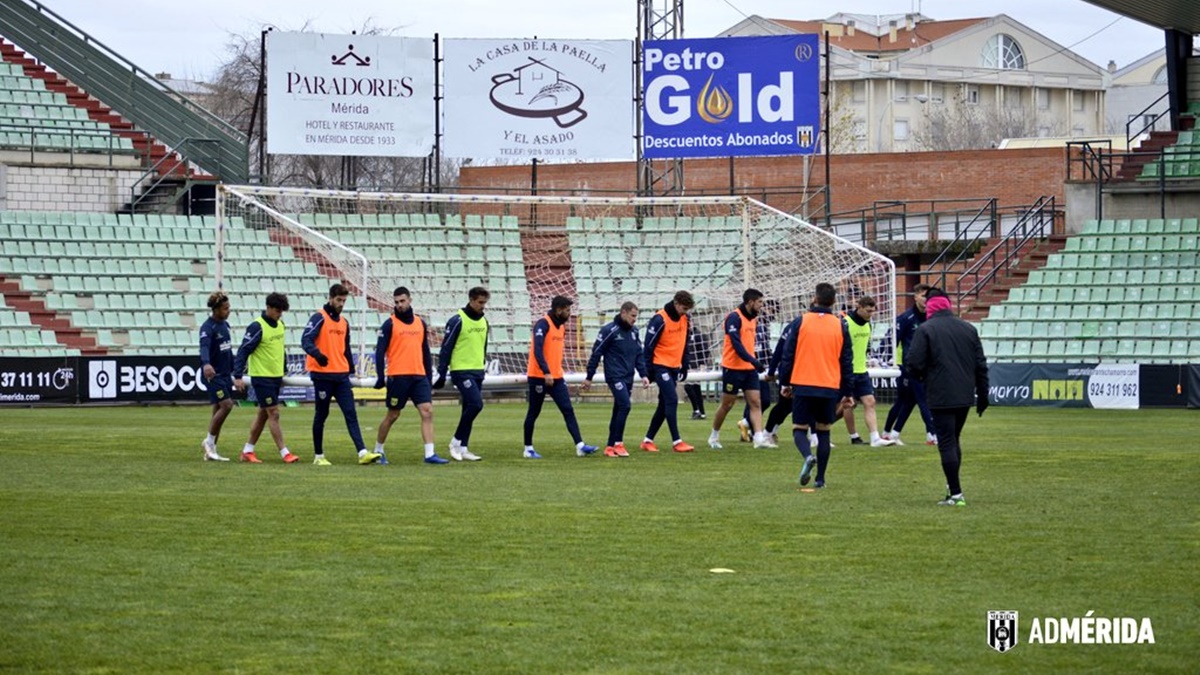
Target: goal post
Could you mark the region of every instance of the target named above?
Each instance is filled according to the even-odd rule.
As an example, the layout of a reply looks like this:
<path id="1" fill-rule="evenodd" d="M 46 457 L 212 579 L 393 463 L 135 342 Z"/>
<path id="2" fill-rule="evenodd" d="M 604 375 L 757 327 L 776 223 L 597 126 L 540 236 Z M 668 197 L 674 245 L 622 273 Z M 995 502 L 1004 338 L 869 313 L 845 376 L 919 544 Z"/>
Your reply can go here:
<path id="1" fill-rule="evenodd" d="M 354 290 L 350 316 L 356 321 L 358 376 L 373 380 L 374 333 L 392 307 L 392 289 L 401 285 L 411 289 L 414 309 L 430 324 L 436 353 L 446 321 L 467 302 L 468 289 L 480 285 L 492 293 L 485 312 L 490 323 L 488 385 L 523 383 L 532 324 L 549 310 L 551 298 L 560 294 L 574 301 L 564 349 L 568 381 L 581 381 L 595 334 L 629 300 L 639 305 L 642 326 L 680 290 L 691 291 L 697 302 L 691 318 L 699 340 L 691 372 L 696 380 L 718 379 L 722 319 L 741 303 L 743 290 L 756 287 L 767 298 L 761 320 L 773 346 L 784 326 L 808 307 L 818 282 L 832 283 L 838 290 L 838 309 L 849 310 L 863 294 L 876 299 L 873 353 L 890 365 L 892 332 L 897 308 L 895 266 L 890 259 L 753 199 L 742 197 L 577 197 L 394 193 L 229 185 L 219 189 L 217 270 L 226 293 L 236 293 L 235 311 L 260 311 L 263 293 L 275 290 L 289 295 L 293 315 L 317 310 L 330 284 L 341 280 Z M 289 352 L 299 344 L 299 330 L 289 330 Z M 886 366 L 874 375 L 896 375 Z"/>

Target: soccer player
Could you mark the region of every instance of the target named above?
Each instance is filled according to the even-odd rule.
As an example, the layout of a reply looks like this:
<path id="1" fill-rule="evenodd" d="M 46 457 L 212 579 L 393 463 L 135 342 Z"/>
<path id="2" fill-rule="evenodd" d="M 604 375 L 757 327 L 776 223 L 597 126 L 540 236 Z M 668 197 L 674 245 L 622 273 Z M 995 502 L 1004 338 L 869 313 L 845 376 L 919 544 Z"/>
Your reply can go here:
<path id="1" fill-rule="evenodd" d="M 773 352 L 770 342 L 771 322 L 779 310 L 777 301 L 771 300 L 764 303 L 764 307 L 757 320 L 755 340 L 755 354 L 761 363 L 770 363 Z M 760 406 L 764 416 L 763 428 L 770 434 L 772 430 L 765 417 L 772 403 L 771 384 L 775 377 L 768 364 L 766 375 L 759 380 Z M 743 416 L 737 421 L 741 442 L 749 442 L 751 438 L 750 406 L 746 404 L 743 410 Z"/>
<path id="2" fill-rule="evenodd" d="M 676 389 L 676 381 L 686 382 L 690 363 L 691 353 L 689 342 L 696 333 L 691 327 L 688 312 L 696 305 L 693 296 L 687 291 L 680 291 L 650 319 L 646 330 L 647 338 L 643 351 L 643 361 L 649 363 L 651 381 L 659 388 L 658 403 L 645 436 L 640 446 L 643 451 L 658 452 L 654 438 L 665 420 L 672 437 L 672 449 L 677 452 L 692 452 L 695 448 L 682 440 L 677 421 L 678 396 Z M 693 418 L 699 413 L 702 417 L 703 402 L 701 398 Z"/>
<path id="3" fill-rule="evenodd" d="M 457 461 L 478 461 L 482 458 L 468 450 L 473 423 L 483 408 L 482 385 L 485 375 L 486 356 L 490 326 L 484 315 L 484 309 L 490 298 L 490 292 L 484 287 L 473 287 L 468 292 L 468 303 L 447 322 L 439 354 L 437 379 L 432 386 L 436 390 L 445 386 L 447 371 L 461 397 L 461 411 L 459 423 L 449 444 L 450 457 Z"/>
<path id="4" fill-rule="evenodd" d="M 570 398 L 569 390 L 565 382 L 562 364 L 565 341 L 565 324 L 570 317 L 572 301 L 564 296 L 556 296 L 552 298 L 550 311 L 534 324 L 528 361 L 528 410 L 524 425 L 524 459 L 542 459 L 533 446 L 533 438 L 536 421 L 540 414 L 546 393 L 550 394 L 563 416 L 568 430 L 575 444 L 577 456 L 584 456 L 593 453 L 598 448 L 587 444 L 583 441 Z"/>
<path id="5" fill-rule="evenodd" d="M 323 438 L 325 422 L 328 417 L 332 400 L 336 399 L 343 415 L 351 438 L 357 450 L 359 464 L 371 464 L 381 460 L 381 454 L 367 451 L 359 427 L 350 377 L 354 370 L 351 343 L 351 330 L 349 321 L 341 315 L 350 291 L 343 285 L 338 283 L 331 286 L 327 303 L 311 317 L 303 332 L 301 344 L 307 356 L 305 365 L 312 379 L 316 397 L 312 432 L 315 455 L 314 466 L 331 466 L 323 451 Z"/>
<path id="6" fill-rule="evenodd" d="M 937 445 L 936 436 L 931 415 L 927 405 L 924 384 L 911 377 L 907 372 L 903 362 L 904 352 L 909 349 L 913 335 L 917 327 L 925 322 L 926 294 L 930 287 L 924 283 L 915 285 L 913 294 L 914 305 L 898 317 L 896 323 L 896 344 L 895 363 L 901 372 L 897 382 L 897 403 L 891 407 L 885 422 L 884 436 L 889 438 L 899 445 L 904 445 L 900 438 L 901 432 L 914 408 L 918 409 L 925 425 L 927 445 Z"/>
<path id="7" fill-rule="evenodd" d="M 870 435 L 870 445 L 874 447 L 893 446 L 895 441 L 880 436 L 878 429 L 874 389 L 868 372 L 867 353 L 870 345 L 872 328 L 871 319 L 876 309 L 876 301 L 870 296 L 861 296 L 856 303 L 856 308 L 844 315 L 851 339 L 853 352 L 853 376 L 850 384 L 852 397 L 863 404 L 865 421 Z M 852 402 L 842 409 L 850 436 L 851 444 L 859 445 L 865 443 L 856 431 Z"/>
<path id="8" fill-rule="evenodd" d="M 792 403 L 791 399 L 780 394 L 776 403 L 770 410 L 764 423 L 764 428 L 776 443 L 778 442 L 778 429 L 792 413 Z M 780 389 L 779 380 L 779 371 L 783 356 L 785 346 L 790 335 L 789 330 L 792 324 L 788 324 L 782 332 L 774 348 L 770 353 L 767 376 L 775 381 L 777 390 Z M 812 436 L 813 443 L 815 446 L 815 436 Z"/>
<path id="9" fill-rule="evenodd" d="M 613 321 L 602 327 L 593 346 L 586 370 L 586 378 L 582 386 L 585 390 L 590 388 L 598 366 L 603 358 L 605 382 L 614 396 L 614 406 L 610 421 L 608 441 L 604 454 L 609 457 L 630 457 L 623 442 L 624 429 L 631 407 L 631 391 L 635 374 L 641 378 L 643 389 L 648 388 L 650 383 L 647 374 L 642 345 L 636 325 L 639 310 L 634 302 L 625 301 Z"/>
<path id="10" fill-rule="evenodd" d="M 947 482 L 947 497 L 936 504 L 944 506 L 966 506 L 959 475 L 962 459 L 960 437 L 972 403 L 980 417 L 988 406 L 988 365 L 978 333 L 972 325 L 953 315 L 949 298 L 941 289 L 932 288 L 928 290 L 926 305 L 927 321 L 916 329 L 909 350 L 905 355 L 908 372 L 917 379 L 925 383 L 929 407 L 934 420 L 942 466 Z"/>
<path id="11" fill-rule="evenodd" d="M 850 401 L 849 390 L 852 373 L 853 352 L 848 326 L 833 310 L 837 290 L 829 283 L 820 283 L 816 286 L 813 303 L 808 311 L 795 319 L 787 329 L 788 340 L 784 347 L 779 373 L 782 395 L 791 397 L 793 406 L 793 440 L 805 460 L 798 480 L 802 486 L 810 482 L 814 462 L 817 467 L 815 488 L 825 488 L 825 475 L 830 455 L 830 431 L 840 399 L 843 405 Z M 815 458 L 812 452 L 808 431 L 815 427 L 818 444 Z"/>
<path id="12" fill-rule="evenodd" d="M 234 387 L 239 391 L 245 391 L 244 376 L 248 369 L 258 408 L 258 412 L 251 426 L 248 440 L 240 456 L 240 461 L 250 463 L 262 463 L 255 453 L 255 446 L 265 426 L 269 427 L 271 435 L 284 462 L 290 464 L 298 461 L 299 457 L 290 452 L 286 445 L 280 424 L 279 405 L 279 394 L 285 373 L 284 326 L 282 316 L 290 307 L 285 295 L 271 292 L 265 299 L 266 308 L 259 318 L 248 326 L 233 366 Z"/>
<path id="13" fill-rule="evenodd" d="M 744 397 L 751 410 L 751 422 L 753 430 L 754 448 L 773 448 L 778 446 L 763 432 L 761 404 L 759 392 L 759 373 L 765 371 L 765 367 L 753 354 L 757 330 L 757 318 L 763 304 L 763 294 L 755 289 L 747 289 L 743 294 L 743 303 L 724 319 L 724 346 L 722 360 L 723 378 L 723 396 L 715 417 L 708 443 L 711 449 L 722 449 L 719 433 L 726 416 L 736 402 L 738 393 L 743 392 Z"/>
<path id="14" fill-rule="evenodd" d="M 230 460 L 217 452 L 217 443 L 223 425 L 234 406 L 232 398 L 232 379 L 233 359 L 231 330 L 227 321 L 230 311 L 229 298 L 219 290 L 208 297 L 207 304 L 211 314 L 201 327 L 199 334 L 199 349 L 203 375 L 212 406 L 212 414 L 208 428 L 208 435 L 202 442 L 203 460 L 225 462 Z"/>
<path id="15" fill-rule="evenodd" d="M 391 428 L 410 399 L 421 417 L 421 434 L 424 445 L 424 462 L 431 464 L 445 464 L 450 461 L 436 455 L 433 424 L 431 377 L 432 372 L 432 356 L 429 348 L 427 323 L 413 313 L 410 290 L 403 286 L 395 288 L 393 295 L 394 312 L 380 327 L 375 351 L 376 377 L 375 389 L 387 388 L 387 412 L 379 427 L 374 452 L 380 456 L 379 463 L 386 464 L 385 443 Z"/>
<path id="16" fill-rule="evenodd" d="M 709 349 L 709 341 L 706 336 L 693 326 L 689 332 L 689 361 L 697 363 L 706 368 Z M 703 391 L 700 384 L 685 381 L 683 388 L 693 408 L 691 419 L 696 420 L 706 419 Z"/>

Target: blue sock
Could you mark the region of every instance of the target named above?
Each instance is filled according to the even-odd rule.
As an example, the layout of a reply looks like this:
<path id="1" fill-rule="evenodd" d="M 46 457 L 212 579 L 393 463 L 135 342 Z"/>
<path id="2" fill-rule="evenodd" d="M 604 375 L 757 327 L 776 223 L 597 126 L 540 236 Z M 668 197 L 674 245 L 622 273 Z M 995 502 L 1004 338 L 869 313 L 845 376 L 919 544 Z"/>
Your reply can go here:
<path id="1" fill-rule="evenodd" d="M 807 430 L 793 429 L 793 435 L 794 441 L 799 451 L 806 460 L 811 456 L 811 448 Z"/>

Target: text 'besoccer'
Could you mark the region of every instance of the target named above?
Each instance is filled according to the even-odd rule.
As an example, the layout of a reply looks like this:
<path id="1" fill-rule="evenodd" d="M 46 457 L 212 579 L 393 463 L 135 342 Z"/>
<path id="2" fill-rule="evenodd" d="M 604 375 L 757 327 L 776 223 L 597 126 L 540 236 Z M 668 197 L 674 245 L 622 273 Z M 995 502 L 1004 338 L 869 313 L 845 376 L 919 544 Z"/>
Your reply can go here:
<path id="1" fill-rule="evenodd" d="M 682 124 L 691 118 L 692 108 L 689 82 L 684 76 L 667 74 L 650 77 L 653 72 L 699 71 L 706 70 L 716 72 L 724 66 L 725 58 L 720 52 L 693 52 L 686 47 L 681 53 L 665 53 L 659 48 L 650 48 L 645 51 L 644 71 L 648 81 L 645 91 L 645 108 L 647 116 L 655 123 L 666 126 Z M 756 91 L 751 73 L 737 73 L 736 96 L 732 97 L 721 88 L 712 86 L 712 74 L 701 93 L 698 110 L 712 110 L 721 107 L 704 104 L 719 101 L 732 102 L 738 123 L 752 123 L 756 112 L 758 119 L 765 122 L 794 122 L 794 95 L 793 72 L 779 72 L 779 84 L 766 84 Z M 706 121 L 716 121 L 705 117 Z"/>
<path id="2" fill-rule="evenodd" d="M 1088 611 L 1084 617 L 1034 619 L 1030 631 L 1028 644 L 1156 644 L 1151 621 L 1148 617 L 1140 619 L 1125 617 L 1093 617 L 1093 611 Z"/>

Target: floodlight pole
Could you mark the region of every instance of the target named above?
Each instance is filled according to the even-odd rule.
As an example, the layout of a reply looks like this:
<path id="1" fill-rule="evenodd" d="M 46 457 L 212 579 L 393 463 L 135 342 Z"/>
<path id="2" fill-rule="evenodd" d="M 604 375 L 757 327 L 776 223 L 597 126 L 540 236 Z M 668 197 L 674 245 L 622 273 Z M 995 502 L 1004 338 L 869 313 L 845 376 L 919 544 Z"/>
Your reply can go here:
<path id="1" fill-rule="evenodd" d="M 684 194 L 683 159 L 666 160 L 660 169 L 656 170 L 653 161 L 644 157 L 642 143 L 644 132 L 642 122 L 644 114 L 643 80 L 641 70 L 642 48 L 644 41 L 663 39 L 679 39 L 683 37 L 683 0 L 638 0 L 638 35 L 635 44 L 634 62 L 636 109 L 637 183 L 639 196 L 667 196 Z"/>

